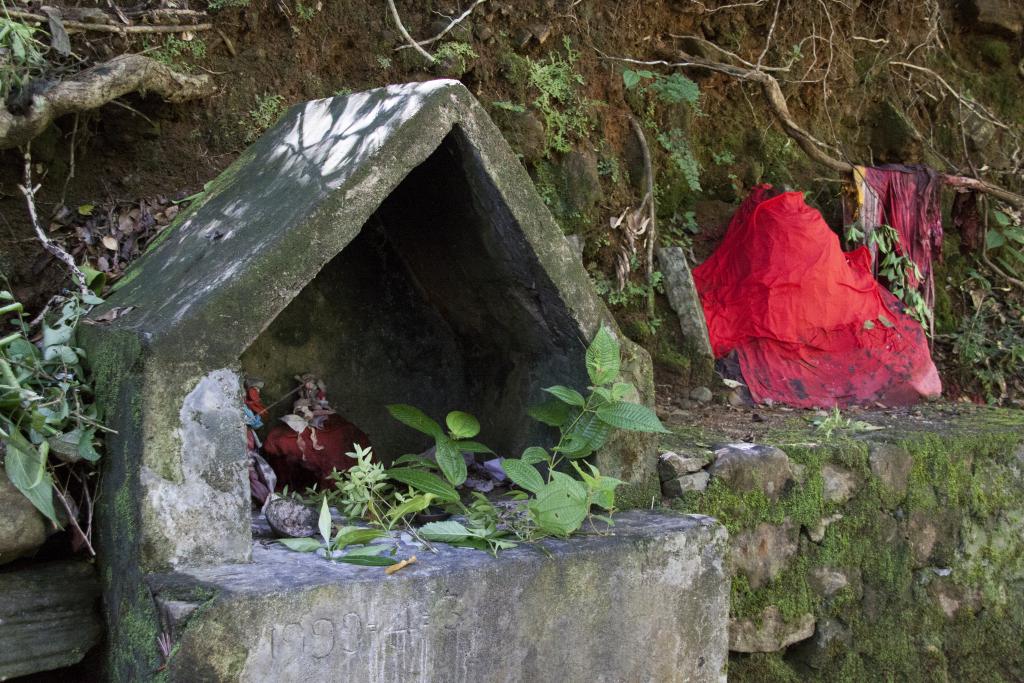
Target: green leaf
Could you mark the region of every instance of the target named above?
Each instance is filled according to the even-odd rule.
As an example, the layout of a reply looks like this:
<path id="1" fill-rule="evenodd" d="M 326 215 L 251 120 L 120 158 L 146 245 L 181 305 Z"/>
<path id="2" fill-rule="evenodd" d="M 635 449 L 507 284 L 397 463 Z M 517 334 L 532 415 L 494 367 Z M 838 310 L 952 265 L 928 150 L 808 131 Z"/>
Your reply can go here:
<path id="1" fill-rule="evenodd" d="M 533 446 L 525 449 L 521 456 L 521 461 L 528 464 L 534 464 L 544 462 L 549 462 L 550 458 L 546 450 L 540 447 Z"/>
<path id="2" fill-rule="evenodd" d="M 587 446 L 587 441 L 579 434 L 575 432 L 570 432 L 565 434 L 558 444 L 552 450 L 558 453 L 567 454 L 577 454 L 584 450 Z"/>
<path id="3" fill-rule="evenodd" d="M 386 544 L 378 544 L 355 548 L 346 553 L 344 557 L 371 557 L 376 556 L 390 549 L 390 546 Z"/>
<path id="4" fill-rule="evenodd" d="M 95 208 L 93 204 L 82 204 L 77 209 L 78 214 L 82 216 L 91 216 Z"/>
<path id="5" fill-rule="evenodd" d="M 480 425 L 477 419 L 473 416 L 465 412 L 459 411 L 451 411 L 446 418 L 446 423 L 454 439 L 470 439 L 478 435 L 480 431 Z"/>
<path id="6" fill-rule="evenodd" d="M 614 508 L 615 500 L 615 490 L 625 482 L 614 478 L 603 476 L 599 476 L 596 483 L 589 488 L 590 498 L 594 504 L 610 512 Z"/>
<path id="7" fill-rule="evenodd" d="M 445 502 L 450 502 L 454 503 L 459 501 L 459 494 L 451 484 L 432 473 L 420 470 L 408 468 L 388 469 L 386 474 L 392 479 L 410 486 L 421 492 L 430 494 Z"/>
<path id="8" fill-rule="evenodd" d="M 95 448 L 94 444 L 95 428 L 88 428 L 83 430 L 78 443 L 78 454 L 84 459 L 90 462 L 96 462 L 100 459 L 100 455 Z"/>
<path id="9" fill-rule="evenodd" d="M 59 325 L 52 327 L 44 324 L 42 341 L 43 349 L 54 346 L 66 345 L 71 341 L 74 332 L 74 328 L 68 325 Z"/>
<path id="10" fill-rule="evenodd" d="M 640 75 L 637 71 L 626 69 L 622 73 L 624 84 L 626 89 L 631 90 L 637 86 L 641 79 Z"/>
<path id="11" fill-rule="evenodd" d="M 474 453 L 495 453 L 490 448 L 479 442 L 470 440 L 458 440 L 457 445 L 460 451 Z"/>
<path id="12" fill-rule="evenodd" d="M 616 401 L 622 400 L 625 396 L 634 391 L 634 385 L 627 382 L 618 382 L 613 385 L 611 393 L 613 402 Z"/>
<path id="13" fill-rule="evenodd" d="M 73 365 L 78 363 L 79 358 L 76 352 L 72 347 L 65 345 L 52 345 L 44 348 L 43 355 L 43 360 L 46 362 L 58 361 L 67 365 Z"/>
<path id="14" fill-rule="evenodd" d="M 563 402 L 574 406 L 581 407 L 585 406 L 586 401 L 582 395 L 576 390 L 560 385 L 544 388 L 543 391 L 553 395 Z"/>
<path id="15" fill-rule="evenodd" d="M 681 74 L 675 73 L 665 77 L 659 77 L 653 82 L 651 87 L 662 101 L 672 104 L 683 103 L 694 105 L 700 100 L 700 88 L 695 82 Z"/>
<path id="16" fill-rule="evenodd" d="M 432 469 L 438 469 L 437 463 L 423 456 L 415 454 L 404 454 L 393 461 L 392 466 L 411 464 L 413 464 Z"/>
<path id="17" fill-rule="evenodd" d="M 331 545 L 334 549 L 339 550 L 351 545 L 359 545 L 364 544 L 387 535 L 383 530 L 363 527 L 346 526 L 340 528 L 335 536 Z"/>
<path id="18" fill-rule="evenodd" d="M 60 528 L 53 502 L 53 481 L 46 467 L 46 452 L 45 443 L 38 451 L 28 452 L 22 447 L 15 445 L 15 439 L 7 441 L 5 460 L 5 470 L 10 481 L 39 511 Z"/>
<path id="19" fill-rule="evenodd" d="M 880 314 L 878 318 L 881 323 L 882 323 L 884 327 L 889 328 L 894 327 L 894 323 L 887 318 L 884 314 Z"/>
<path id="20" fill-rule="evenodd" d="M 528 415 L 534 419 L 550 426 L 559 427 L 569 420 L 570 416 L 570 406 L 560 400 L 554 399 L 550 399 L 538 405 L 527 408 Z"/>
<path id="21" fill-rule="evenodd" d="M 69 431 L 61 433 L 47 439 L 50 446 L 51 453 L 56 453 L 65 457 L 61 459 L 73 462 L 79 458 L 79 446 L 82 436 L 82 429 L 77 427 Z"/>
<path id="22" fill-rule="evenodd" d="M 419 529 L 418 534 L 428 541 L 449 542 L 465 540 L 471 535 L 467 528 L 458 522 L 453 520 L 446 520 L 444 521 L 432 522 L 425 525 Z"/>
<path id="23" fill-rule="evenodd" d="M 463 539 L 448 541 L 442 541 L 449 543 L 453 546 L 458 547 L 467 547 L 487 552 L 491 549 L 487 539 L 474 536 L 470 536 Z"/>
<path id="24" fill-rule="evenodd" d="M 578 529 L 586 517 L 588 511 L 585 490 L 582 485 L 564 475 L 560 477 L 556 477 L 539 491 L 535 500 L 528 505 L 531 515 L 540 528 L 546 532 L 560 536 L 567 536 Z"/>
<path id="25" fill-rule="evenodd" d="M 350 553 L 340 558 L 335 561 L 361 566 L 386 567 L 397 563 L 399 561 L 392 557 L 385 557 L 373 555 L 368 556 Z"/>
<path id="26" fill-rule="evenodd" d="M 574 495 L 578 497 L 586 497 L 586 486 L 580 481 L 563 472 L 556 471 L 551 473 L 552 481 L 559 481 L 571 490 Z"/>
<path id="27" fill-rule="evenodd" d="M 585 444 L 584 454 L 566 454 L 573 458 L 583 457 L 600 448 L 605 444 L 611 433 L 611 427 L 601 420 L 598 414 L 590 412 L 582 416 L 576 424 L 574 432 L 580 436 Z"/>
<path id="28" fill-rule="evenodd" d="M 595 385 L 603 385 L 613 381 L 619 375 L 620 365 L 620 348 L 618 343 L 603 324 L 586 351 L 586 366 L 591 382 Z"/>
<path id="29" fill-rule="evenodd" d="M 437 439 L 443 438 L 444 433 L 439 424 L 430 418 L 419 409 L 413 406 L 404 404 L 393 404 L 386 407 L 393 418 L 414 429 Z"/>
<path id="30" fill-rule="evenodd" d="M 1006 242 L 1005 238 L 998 230 L 988 230 L 986 237 L 986 249 L 995 249 L 1003 246 Z"/>
<path id="31" fill-rule="evenodd" d="M 435 454 L 439 466 L 446 479 L 454 486 L 459 486 L 464 482 L 467 476 L 467 469 L 462 453 L 454 441 L 442 435 L 436 442 Z"/>
<path id="32" fill-rule="evenodd" d="M 412 497 L 396 507 L 389 511 L 388 516 L 392 521 L 399 519 L 407 515 L 419 512 L 427 508 L 435 497 L 430 494 L 421 494 Z"/>
<path id="33" fill-rule="evenodd" d="M 597 415 L 605 423 L 616 428 L 642 432 L 670 433 L 661 423 L 654 411 L 643 405 L 632 403 L 620 402 L 597 408 Z"/>
<path id="34" fill-rule="evenodd" d="M 523 489 L 533 493 L 538 493 L 545 485 L 542 477 L 536 468 L 532 465 L 516 459 L 504 459 L 501 464 L 503 469 L 513 483 Z"/>
<path id="35" fill-rule="evenodd" d="M 313 552 L 323 547 L 321 542 L 314 538 L 281 538 L 276 541 L 293 551 L 300 552 Z"/>
<path id="36" fill-rule="evenodd" d="M 325 542 L 329 544 L 331 541 L 331 536 L 332 520 L 326 496 L 324 496 L 319 516 L 318 527 L 321 535 Z"/>

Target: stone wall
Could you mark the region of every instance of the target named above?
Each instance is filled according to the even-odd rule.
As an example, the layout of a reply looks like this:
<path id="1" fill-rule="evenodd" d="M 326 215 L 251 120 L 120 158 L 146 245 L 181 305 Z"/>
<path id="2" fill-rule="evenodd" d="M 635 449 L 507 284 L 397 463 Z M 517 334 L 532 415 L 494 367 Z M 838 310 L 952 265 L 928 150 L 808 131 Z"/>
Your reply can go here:
<path id="1" fill-rule="evenodd" d="M 981 681 L 1024 681 L 1024 418 L 1007 413 L 983 411 L 962 415 L 946 414 L 905 426 L 897 421 L 869 434 L 837 433 L 827 438 L 812 429 L 772 434 L 769 445 L 715 443 L 714 435 L 693 432 L 668 444 L 674 448 L 659 461 L 664 492 L 678 509 L 716 516 L 730 531 L 732 586 L 729 680 L 737 681 Z"/>

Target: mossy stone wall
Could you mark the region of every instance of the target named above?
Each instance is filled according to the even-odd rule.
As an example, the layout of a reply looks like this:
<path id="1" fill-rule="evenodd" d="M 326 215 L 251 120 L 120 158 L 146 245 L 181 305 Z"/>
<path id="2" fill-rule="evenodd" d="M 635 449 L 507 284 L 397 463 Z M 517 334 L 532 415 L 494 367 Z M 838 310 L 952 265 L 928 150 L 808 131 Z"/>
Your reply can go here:
<path id="1" fill-rule="evenodd" d="M 672 504 L 680 510 L 715 516 L 728 527 L 732 541 L 731 652 L 729 678 L 733 681 L 1024 681 L 1024 416 L 1010 412 L 978 411 L 923 428 L 891 426 L 870 435 L 779 434 L 770 441 L 788 454 L 794 477 L 783 494 L 774 500 L 760 489 L 738 493 L 713 474 L 706 490 L 686 493 Z M 749 556 L 776 552 L 778 568 L 766 583 L 752 587 Z M 743 545 L 769 538 L 771 529 L 798 535 L 795 546 L 750 548 Z M 713 448 L 714 436 L 702 435 L 685 441 Z M 813 616 L 814 631 L 805 628 Z"/>

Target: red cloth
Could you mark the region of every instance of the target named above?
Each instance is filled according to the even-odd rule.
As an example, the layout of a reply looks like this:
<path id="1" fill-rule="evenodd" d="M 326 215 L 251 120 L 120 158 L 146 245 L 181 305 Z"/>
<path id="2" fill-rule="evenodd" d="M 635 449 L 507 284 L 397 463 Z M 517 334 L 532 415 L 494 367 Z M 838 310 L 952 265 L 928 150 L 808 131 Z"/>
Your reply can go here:
<path id="1" fill-rule="evenodd" d="M 769 399 L 799 407 L 827 407 L 876 402 L 895 406 L 916 402 L 920 396 L 939 395 L 941 386 L 921 325 L 898 310 L 896 299 L 872 278 L 869 252 L 864 247 L 847 254 L 841 251 L 837 235 L 830 230 L 818 211 L 806 205 L 802 193 L 790 192 L 768 198 L 769 186 L 756 187 L 734 215 L 721 246 L 692 273 L 701 298 L 715 355 L 719 358 L 735 351 L 744 378 L 756 402 Z"/>
<path id="2" fill-rule="evenodd" d="M 913 272 L 907 273 L 910 287 L 921 287 L 925 301 L 929 307 L 934 306 L 933 260 L 941 255 L 943 237 L 940 190 L 942 182 L 937 172 L 925 166 L 884 165 L 865 168 L 865 179 L 878 198 L 876 216 L 863 216 L 865 226 L 886 224 L 896 229 L 900 239 L 900 251 L 906 255 L 916 264 L 922 275 L 922 282 L 918 281 Z"/>
<path id="3" fill-rule="evenodd" d="M 365 448 L 371 446 L 368 437 L 357 427 L 339 415 L 335 414 L 327 416 L 322 429 L 316 430 L 317 449 L 312 442 L 311 429 L 307 428 L 300 435 L 283 423 L 271 428 L 263 445 L 264 455 L 277 475 L 278 488 L 288 485 L 292 491 L 301 491 L 316 483 L 321 490 L 332 487 L 334 483 L 328 478 L 333 468 L 343 473 L 356 464 L 355 460 L 345 454 L 353 450 L 353 444 L 358 443 Z"/>

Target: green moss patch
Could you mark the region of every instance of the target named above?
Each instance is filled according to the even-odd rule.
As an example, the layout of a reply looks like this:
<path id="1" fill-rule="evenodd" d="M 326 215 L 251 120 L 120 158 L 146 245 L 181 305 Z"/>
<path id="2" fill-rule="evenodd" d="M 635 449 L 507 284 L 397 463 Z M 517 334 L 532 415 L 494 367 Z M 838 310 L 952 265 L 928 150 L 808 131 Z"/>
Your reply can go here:
<path id="1" fill-rule="evenodd" d="M 713 477 L 705 492 L 690 493 L 673 504 L 678 510 L 715 516 L 735 535 L 763 523 L 778 525 L 788 522 L 801 525 L 799 551 L 768 584 L 754 590 L 744 575 L 733 577 L 731 613 L 734 618 L 756 620 L 772 605 L 788 623 L 809 612 L 817 618 L 817 634 L 780 652 L 731 655 L 729 673 L 730 681 L 1015 681 L 1024 679 L 1024 529 L 1024 415 L 1014 411 L 986 410 L 901 427 L 895 420 L 882 432 L 884 440 L 911 455 L 912 465 L 905 491 L 889 489 L 871 470 L 871 452 L 880 435 L 845 435 L 814 445 L 822 436 L 806 429 L 782 430 L 770 441 L 788 453 L 799 480 L 775 502 L 759 490 L 740 494 Z M 843 504 L 827 501 L 821 468 L 831 463 L 852 472 L 860 482 L 853 496 Z M 812 577 L 822 568 L 845 575 L 848 584 L 826 596 L 819 592 Z M 714 436 L 695 429 L 675 438 L 681 443 L 714 443 Z M 830 521 L 821 537 L 819 523 L 823 518 Z"/>

